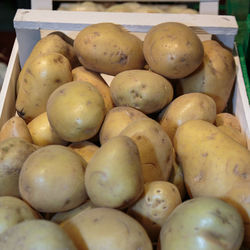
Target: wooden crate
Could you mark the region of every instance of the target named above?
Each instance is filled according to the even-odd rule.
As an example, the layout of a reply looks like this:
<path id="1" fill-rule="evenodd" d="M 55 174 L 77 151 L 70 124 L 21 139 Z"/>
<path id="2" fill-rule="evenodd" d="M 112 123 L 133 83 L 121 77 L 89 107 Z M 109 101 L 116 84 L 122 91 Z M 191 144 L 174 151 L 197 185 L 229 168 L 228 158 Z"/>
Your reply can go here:
<path id="1" fill-rule="evenodd" d="M 5 78 L 0 96 L 0 127 L 8 119 L 15 114 L 15 86 L 20 70 L 20 63 L 22 66 L 36 42 L 41 38 L 41 30 L 56 30 L 76 32 L 91 24 L 101 22 L 112 22 L 122 25 L 127 29 L 132 32 L 143 35 L 153 26 L 160 23 L 169 21 L 180 22 L 185 24 L 192 28 L 199 36 L 206 35 L 213 35 L 225 45 L 231 48 L 234 48 L 234 38 L 237 33 L 237 24 L 235 18 L 231 16 L 218 16 L 200 15 L 193 15 L 187 14 L 183 15 L 165 14 L 126 13 L 95 13 L 95 16 L 90 12 L 64 12 L 40 10 L 18 10 L 14 19 L 14 24 L 17 36 L 17 40 L 14 45 Z M 238 55 L 236 50 L 234 56 L 237 68 L 237 76 L 232 99 L 232 108 L 231 112 L 239 118 L 242 128 L 248 139 L 248 147 L 250 150 L 250 110 Z"/>
<path id="2" fill-rule="evenodd" d="M 163 2 L 167 4 L 168 3 L 181 3 L 185 4 L 190 3 L 199 3 L 199 12 L 200 14 L 204 14 L 217 15 L 219 11 L 219 0 L 140 0 L 140 2 Z M 34 9 L 41 9 L 52 10 L 53 5 L 53 0 L 31 0 L 31 8 Z M 134 2 L 138 0 L 136 0 L 116 0 L 115 2 Z M 111 1 L 114 2 L 113 0 L 94 0 L 97 2 L 107 2 Z M 68 2 L 73 2 L 76 0 L 65 0 Z M 58 1 L 62 2 L 64 1 L 58 0 L 54 0 L 54 1 Z"/>

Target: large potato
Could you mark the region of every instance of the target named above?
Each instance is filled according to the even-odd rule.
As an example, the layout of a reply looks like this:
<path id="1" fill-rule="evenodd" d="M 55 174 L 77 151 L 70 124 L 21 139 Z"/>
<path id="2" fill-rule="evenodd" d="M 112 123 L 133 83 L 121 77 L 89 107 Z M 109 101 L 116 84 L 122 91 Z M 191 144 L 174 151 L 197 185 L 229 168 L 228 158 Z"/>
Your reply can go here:
<path id="1" fill-rule="evenodd" d="M 107 113 L 112 107 L 113 109 L 113 102 L 111 98 L 110 88 L 109 87 L 104 80 L 98 73 L 87 70 L 82 66 L 80 66 L 72 70 L 73 81 L 82 81 L 86 82 L 86 81 L 90 83 L 94 86 L 95 86 L 102 96 L 104 100 L 106 111 Z"/>
<path id="2" fill-rule="evenodd" d="M 130 107 L 125 107 L 119 106 L 121 107 L 115 107 L 109 111 L 106 115 L 99 134 L 101 144 L 103 144 L 109 140 L 111 138 L 119 135 L 121 131 L 133 121 L 136 120 L 143 118 L 148 118 L 145 114 L 140 111 Z"/>
<path id="3" fill-rule="evenodd" d="M 145 58 L 150 67 L 153 71 L 166 77 L 172 79 L 177 79 L 185 77 L 190 74 L 199 67 L 202 62 L 204 54 L 202 43 L 198 37 L 190 28 L 185 25 L 180 23 L 171 22 L 167 22 L 156 25 L 152 28 L 149 31 L 146 35 L 143 45 L 143 50 Z"/>
<path id="4" fill-rule="evenodd" d="M 142 69 L 145 63 L 142 48 L 142 41 L 134 35 L 130 33 L 121 26 L 113 23 L 99 23 L 90 25 L 79 32 L 74 42 L 74 47 L 79 60 L 82 65 L 87 69 L 92 70 L 96 72 L 105 73 L 110 75 L 114 75 L 125 70 L 134 69 Z"/>
<path id="5" fill-rule="evenodd" d="M 19 197 L 20 196 L 18 184 L 19 180 L 19 175 L 24 162 L 29 155 L 33 153 L 37 149 L 32 144 L 20 138 L 16 137 L 10 137 L 1 142 L 0 143 L 0 196 L 15 196 Z"/>
<path id="6" fill-rule="evenodd" d="M 38 249 L 45 250 L 77 250 L 72 241 L 64 231 L 56 224 L 48 221 L 42 220 L 28 220 L 30 221 L 25 221 L 18 224 L 12 227 L 0 235 L 0 249 L 3 250 L 40 250 Z"/>
<path id="7" fill-rule="evenodd" d="M 47 113 L 49 121 L 52 127 L 56 132 L 62 140 L 73 142 L 77 142 L 88 139 L 96 135 L 100 128 L 105 115 L 105 107 L 104 102 L 102 97 L 96 88 L 91 84 L 87 82 L 80 82 L 74 81 L 63 85 L 55 90 L 51 95 L 48 100 L 47 107 Z"/>
<path id="8" fill-rule="evenodd" d="M 173 155 L 172 151 L 173 147 L 171 141 L 166 133 L 160 125 L 155 121 L 149 118 L 134 121 L 127 126 L 120 134 L 126 136 L 130 137 L 136 144 L 138 148 L 142 165 L 143 174 L 144 182 L 149 182 L 159 180 L 168 180 L 171 172 L 173 159 Z"/>
<path id="9" fill-rule="evenodd" d="M 19 187 L 22 198 L 38 211 L 42 212 L 53 213 L 64 211 L 77 207 L 87 199 L 85 188 L 84 178 L 86 163 L 81 157 L 67 147 L 59 145 L 49 145 L 51 146 L 46 146 L 39 149 L 28 157 L 24 163 L 20 173 L 19 182 Z"/>
<path id="10" fill-rule="evenodd" d="M 79 250 L 97 249 L 110 250 L 139 250 L 137 249 L 146 250 L 152 250 L 152 244 L 147 234 L 142 226 L 135 220 L 126 214 L 118 210 L 113 209 L 109 208 L 94 208 L 87 211 L 82 212 L 78 214 L 72 218 L 66 221 L 62 224 L 62 228 L 66 231 L 73 241 Z"/>
<path id="11" fill-rule="evenodd" d="M 204 197 L 199 197 L 187 201 L 179 205 L 172 213 L 164 224 L 161 230 L 160 237 L 161 250 L 178 250 L 182 249 L 189 250 L 197 249 L 202 250 L 237 250 L 240 248 L 244 234 L 244 229 L 242 219 L 240 215 L 234 207 L 216 198 Z"/>
<path id="12" fill-rule="evenodd" d="M 138 109 L 144 113 L 148 114 L 156 112 L 160 110 L 173 100 L 173 88 L 171 84 L 167 79 L 160 75 L 150 71 L 144 70 L 126 70 L 116 75 L 113 79 L 111 83 L 110 88 L 112 99 L 116 106 L 129 106 Z"/>
<path id="13" fill-rule="evenodd" d="M 179 80 L 178 89 L 179 94 L 183 94 L 193 92 L 201 92 L 206 94 L 212 97 L 216 103 L 217 109 L 217 113 L 221 113 L 225 108 L 227 104 L 234 82 L 236 74 L 236 68 L 233 56 L 231 52 L 224 48 L 217 42 L 212 40 L 208 40 L 203 42 L 204 49 L 204 53 L 205 53 L 202 65 L 193 73 L 185 78 Z"/>
<path id="14" fill-rule="evenodd" d="M 23 119 L 17 116 L 13 116 L 2 125 L 0 132 L 0 141 L 1 141 L 10 137 L 18 137 L 23 139 L 27 141 L 28 142 L 32 143 L 32 138 L 25 122 Z"/>
<path id="15" fill-rule="evenodd" d="M 46 111 L 46 105 L 49 97 L 52 92 L 57 88 L 67 82 L 72 81 L 71 67 L 68 59 L 61 54 L 57 53 L 49 53 L 36 58 L 26 67 L 21 71 L 26 70 L 23 74 L 23 80 L 18 91 L 16 102 L 16 109 L 19 116 L 23 118 L 26 122 L 30 121 L 40 114 Z"/>
<path id="16" fill-rule="evenodd" d="M 199 93 L 191 93 L 185 94 L 180 96 L 175 99 L 162 111 L 161 118 L 159 122 L 172 141 L 175 134 L 177 128 L 184 123 L 189 120 L 204 120 L 209 122 L 214 123 L 216 116 L 216 105 L 213 99 L 205 94 Z"/>
<path id="17" fill-rule="evenodd" d="M 28 220 L 36 219 L 40 217 L 41 216 L 26 203 L 20 199 L 19 199 L 15 197 L 7 196 L 3 196 L 1 197 L 0 198 L 0 234 L 2 233 L 13 226 L 23 221 Z"/>
<path id="18" fill-rule="evenodd" d="M 161 181 L 155 181 L 144 184 L 144 193 L 141 197 L 133 206 L 128 209 L 128 213 L 132 216 L 143 225 L 149 236 L 153 242 L 157 242 L 161 227 L 167 219 L 176 206 L 177 206 L 182 202 L 179 191 L 175 185 L 169 182 Z"/>
<path id="19" fill-rule="evenodd" d="M 140 196 L 143 190 L 143 179 L 140 159 L 137 147 L 131 139 L 125 136 L 118 136 L 111 139 L 100 147 L 100 148 L 91 159 L 86 169 L 85 180 L 86 188 L 89 198 L 95 205 L 100 206 L 116 208 L 124 208 L 128 206 Z"/>
<path id="20" fill-rule="evenodd" d="M 174 140 L 174 146 L 180 163 L 184 173 L 184 179 L 187 190 L 191 197 L 204 196 L 209 196 L 222 197 L 237 183 L 244 181 L 250 181 L 250 151 L 223 133 L 215 126 L 208 122 L 200 120 L 192 120 L 185 123 L 178 128 Z"/>

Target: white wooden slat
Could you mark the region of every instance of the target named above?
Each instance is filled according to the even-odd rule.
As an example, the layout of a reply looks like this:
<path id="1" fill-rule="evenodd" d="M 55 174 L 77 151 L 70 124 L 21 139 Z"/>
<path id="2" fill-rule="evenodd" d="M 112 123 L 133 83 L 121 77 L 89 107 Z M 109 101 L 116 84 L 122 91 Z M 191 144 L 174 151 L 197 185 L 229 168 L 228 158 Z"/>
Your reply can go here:
<path id="1" fill-rule="evenodd" d="M 199 9 L 199 13 L 201 14 L 205 14 L 214 15 L 219 13 L 219 3 L 218 1 L 212 2 L 208 2 L 202 1 L 204 2 L 200 2 Z"/>
<path id="2" fill-rule="evenodd" d="M 53 1 L 51 0 L 31 0 L 31 9 L 39 9 L 52 10 L 53 8 Z"/>

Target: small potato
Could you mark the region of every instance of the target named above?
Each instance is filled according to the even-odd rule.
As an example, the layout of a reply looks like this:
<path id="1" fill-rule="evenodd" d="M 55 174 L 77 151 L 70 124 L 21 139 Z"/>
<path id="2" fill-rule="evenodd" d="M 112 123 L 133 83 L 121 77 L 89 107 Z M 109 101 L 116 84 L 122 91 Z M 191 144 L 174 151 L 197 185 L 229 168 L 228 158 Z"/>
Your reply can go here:
<path id="1" fill-rule="evenodd" d="M 72 70 L 73 81 L 82 81 L 91 83 L 94 87 L 95 86 L 102 96 L 104 100 L 106 111 L 107 112 L 114 106 L 113 103 L 110 92 L 110 88 L 109 87 L 104 80 L 98 73 L 87 70 L 82 66 L 80 66 Z"/>
<path id="2" fill-rule="evenodd" d="M 73 142 L 77 142 L 89 139 L 95 136 L 99 130 L 103 121 L 105 114 L 105 106 L 104 101 L 101 95 L 95 87 L 91 84 L 87 82 L 80 82 L 74 81 L 65 84 L 54 91 L 50 96 L 47 103 L 47 113 L 48 117 L 51 127 L 55 130 L 59 137 L 66 141 Z"/>
<path id="3" fill-rule="evenodd" d="M 2 141 L 10 137 L 18 137 L 23 139 L 27 141 L 28 142 L 32 143 L 32 139 L 30 133 L 24 120 L 21 118 L 17 116 L 15 116 L 11 118 L 4 123 L 0 131 L 0 141 Z"/>
<path id="4" fill-rule="evenodd" d="M 185 94 L 180 96 L 175 99 L 162 111 L 161 118 L 159 122 L 172 141 L 175 134 L 177 128 L 184 123 L 189 120 L 204 120 L 209 122 L 214 123 L 216 116 L 216 105 L 213 99 L 207 95 L 200 93 L 191 93 Z"/>
<path id="5" fill-rule="evenodd" d="M 109 111 L 106 115 L 100 131 L 100 136 L 99 134 L 101 144 L 103 144 L 106 142 L 111 138 L 119 135 L 121 131 L 133 121 L 136 120 L 143 118 L 148 118 L 145 114 L 140 111 L 130 107 L 125 107 L 119 106 L 121 107 L 115 107 Z"/>
<path id="6" fill-rule="evenodd" d="M 10 137 L 0 142 L 0 196 L 15 196 L 19 197 L 20 196 L 18 184 L 19 179 L 19 175 L 24 162 L 30 154 L 31 154 L 37 149 L 32 144 L 20 138 L 16 137 Z"/>
<path id="7" fill-rule="evenodd" d="M 67 143 L 59 137 L 50 125 L 49 120 L 48 122 L 47 112 L 44 112 L 36 117 L 30 122 L 29 122 L 27 126 L 33 140 L 34 144 L 41 146 L 44 146 L 53 144 L 66 145 Z"/>
<path id="8" fill-rule="evenodd" d="M 87 192 L 90 199 L 96 206 L 99 206 L 115 208 L 123 208 L 127 207 L 137 199 L 141 194 L 143 190 L 143 180 L 141 164 L 138 150 L 135 143 L 129 138 L 125 136 L 118 136 L 111 139 L 101 146 L 90 161 L 86 169 L 85 182 Z"/>
<path id="9" fill-rule="evenodd" d="M 141 111 L 146 114 L 154 113 L 164 108 L 167 104 L 171 102 L 173 98 L 173 88 L 170 82 L 165 78 L 153 72 L 145 70 L 128 70 L 120 73 L 115 76 L 112 81 L 110 87 L 111 95 L 114 102 L 116 106 L 127 106 L 135 108 Z"/>
<path id="10" fill-rule="evenodd" d="M 51 213 L 66 211 L 74 208 L 78 206 L 82 203 L 87 200 L 87 195 L 85 189 L 84 178 L 86 163 L 80 156 L 68 148 L 60 145 L 51 145 L 42 147 L 32 154 L 30 156 L 24 163 L 20 173 L 19 182 L 19 187 L 22 198 L 38 211 L 42 212 Z"/>
<path id="11" fill-rule="evenodd" d="M 26 203 L 20 199 L 16 198 L 17 197 L 5 196 L 1 196 L 0 199 L 0 234 L 2 233 L 13 226 L 23 221 L 28 220 L 37 219 L 41 216 Z"/>
<path id="12" fill-rule="evenodd" d="M 149 182 L 144 185 L 144 193 L 141 197 L 133 206 L 128 209 L 128 214 L 132 216 L 143 225 L 149 236 L 153 242 L 157 242 L 161 227 L 165 222 L 171 213 L 174 209 L 176 207 L 182 202 L 179 191 L 175 185 L 169 182 L 161 181 L 155 181 L 153 182 Z"/>
<path id="13" fill-rule="evenodd" d="M 18 224 L 12 227 L 0 235 L 0 249 L 3 250 L 36 250 L 40 249 L 47 250 L 77 250 L 72 241 L 62 229 L 57 224 L 44 220 L 28 220 L 30 221 L 25 221 Z"/>
<path id="14" fill-rule="evenodd" d="M 85 141 L 81 142 L 70 143 L 69 147 L 83 158 L 86 161 L 87 165 L 95 153 L 99 148 L 98 146 L 91 142 Z"/>
<path id="15" fill-rule="evenodd" d="M 199 38 L 189 27 L 185 25 L 180 23 L 171 22 L 167 22 L 156 25 L 152 28 L 149 31 L 146 35 L 143 45 L 143 52 L 146 60 L 152 70 L 153 71 L 166 77 L 172 79 L 177 79 L 185 77 L 190 74 L 197 69 L 202 62 L 204 54 L 204 50 L 201 42 Z"/>
<path id="16" fill-rule="evenodd" d="M 147 234 L 144 229 L 136 220 L 124 213 L 118 210 L 110 208 L 94 208 L 87 211 L 82 212 L 78 214 L 70 219 L 61 224 L 62 227 L 67 233 L 73 241 L 79 250 L 93 249 L 124 250 L 136 250 L 140 249 L 145 250 L 152 250 L 152 244 Z"/>
<path id="17" fill-rule="evenodd" d="M 218 127 L 219 126 L 223 126 L 234 127 L 232 128 L 239 130 L 237 131 L 241 132 L 241 128 L 240 123 L 238 119 L 235 115 L 228 113 L 220 113 L 216 115 L 215 125 Z"/>
<path id="18" fill-rule="evenodd" d="M 235 208 L 227 203 L 217 198 L 205 197 L 199 197 L 184 202 L 176 207 L 163 226 L 160 233 L 160 240 L 161 250 L 178 250 L 182 249 L 189 250 L 197 249 L 208 250 L 226 250 L 224 249 L 233 250 L 239 249 L 242 243 L 244 232 L 244 228 L 241 216 Z"/>

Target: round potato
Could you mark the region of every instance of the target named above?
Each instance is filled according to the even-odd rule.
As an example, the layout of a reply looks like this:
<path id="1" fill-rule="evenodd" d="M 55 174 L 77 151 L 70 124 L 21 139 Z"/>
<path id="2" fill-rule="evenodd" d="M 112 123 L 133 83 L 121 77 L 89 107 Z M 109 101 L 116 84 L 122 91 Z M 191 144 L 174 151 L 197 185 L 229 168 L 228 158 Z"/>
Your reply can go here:
<path id="1" fill-rule="evenodd" d="M 88 199 L 85 189 L 84 178 L 86 163 L 80 156 L 65 146 L 57 145 L 51 145 L 49 146 L 45 146 L 39 149 L 28 157 L 24 163 L 20 173 L 19 182 L 19 187 L 22 198 L 38 211 L 42 212 L 53 213 L 64 211 L 75 208 Z"/>
<path id="2" fill-rule="evenodd" d="M 127 207 L 139 197 L 143 191 L 143 180 L 141 164 L 138 150 L 135 143 L 129 138 L 125 136 L 118 136 L 111 139 L 101 146 L 99 150 L 95 154 L 90 161 L 86 170 L 85 178 L 86 190 L 91 201 L 97 206 L 116 208 L 123 208 Z"/>
<path id="3" fill-rule="evenodd" d="M 133 206 L 128 209 L 128 214 L 132 216 L 143 225 L 149 236 L 153 242 L 157 242 L 161 227 L 167 219 L 168 217 L 174 209 L 176 207 L 182 202 L 179 191 L 175 185 L 169 182 L 161 181 L 156 181 L 144 184 L 144 193 L 141 197 Z"/>
<path id="4" fill-rule="evenodd" d="M 182 249 L 189 250 L 197 249 L 204 250 L 222 250 L 226 249 L 231 250 L 235 250 L 240 248 L 244 234 L 244 228 L 241 216 L 235 208 L 227 203 L 217 198 L 203 197 L 199 197 L 186 201 L 178 206 L 177 206 L 163 226 L 160 233 L 160 244 L 162 250 L 178 250 Z"/>
<path id="5" fill-rule="evenodd" d="M 217 109 L 217 113 L 221 113 L 225 108 L 229 99 L 234 84 L 236 73 L 236 68 L 234 58 L 232 52 L 228 50 L 221 46 L 218 42 L 212 40 L 203 41 L 204 53 L 204 57 L 203 62 L 199 68 L 194 72 L 190 75 L 184 78 L 179 80 L 177 87 L 177 94 L 182 94 L 194 92 L 201 92 L 208 95 L 213 98 L 216 104 Z"/>
<path id="6" fill-rule="evenodd" d="M 52 128 L 48 120 L 47 113 L 48 112 L 44 112 L 36 117 L 30 122 L 29 122 L 27 126 L 30 133 L 33 141 L 35 145 L 44 146 L 54 144 L 66 145 L 67 143 L 59 137 L 56 133 Z"/>
<path id="7" fill-rule="evenodd" d="M 173 100 L 173 88 L 170 82 L 165 78 L 160 75 L 150 71 L 144 70 L 128 70 L 120 73 L 116 75 L 113 79 L 111 83 L 110 88 L 112 99 L 116 106 L 129 106 L 138 109 L 144 113 L 149 114 L 160 110 Z"/>
<path id="8" fill-rule="evenodd" d="M 51 95 L 48 100 L 47 107 L 47 113 L 48 117 L 51 127 L 55 130 L 59 137 L 66 141 L 75 142 L 83 141 L 95 136 L 99 130 L 103 121 L 105 114 L 105 107 L 104 102 L 102 97 L 96 88 L 91 84 L 87 82 L 80 82 L 74 81 L 65 84 L 54 91 Z"/>
<path id="9" fill-rule="evenodd" d="M 207 95 L 200 93 L 191 93 L 185 94 L 180 96 L 175 99 L 162 111 L 161 118 L 159 122 L 172 141 L 175 134 L 177 128 L 184 123 L 189 120 L 204 120 L 209 122 L 214 123 L 216 116 L 216 105 L 213 99 Z"/>
<path id="10" fill-rule="evenodd" d="M 224 126 L 231 127 L 238 130 L 240 132 L 241 132 L 241 128 L 240 123 L 238 119 L 235 115 L 228 113 L 220 113 L 216 115 L 215 125 L 218 127 L 219 126 Z"/>
<path id="11" fill-rule="evenodd" d="M 153 71 L 166 77 L 172 79 L 177 79 L 185 77 L 190 74 L 197 69 L 202 62 L 204 54 L 204 50 L 201 42 L 197 35 L 188 27 L 184 24 L 172 22 L 167 22 L 156 25 L 152 28 L 149 31 L 146 35 L 143 45 L 143 52 L 146 60 L 150 67 Z"/>
<path id="12" fill-rule="evenodd" d="M 63 229 L 67 232 L 70 237 L 74 242 L 76 246 L 79 250 L 93 249 L 126 250 L 136 250 L 140 249 L 147 250 L 152 250 L 152 244 L 147 234 L 142 226 L 135 220 L 131 217 L 124 213 L 118 210 L 110 208 L 94 208 L 87 211 L 82 212 L 78 214 L 70 219 L 66 221 L 61 225 Z"/>
<path id="13" fill-rule="evenodd" d="M 25 221 L 18 224 L 12 227 L 0 235 L 0 250 L 13 250 L 15 249 L 22 250 L 44 249 L 49 250 L 77 250 L 72 241 L 64 231 L 56 224 L 48 221 L 42 220 L 28 220 L 30 221 Z"/>
<path id="14" fill-rule="evenodd" d="M 74 43 L 74 47 L 79 60 L 82 65 L 87 69 L 92 70 L 96 72 L 105 73 L 111 75 L 115 75 L 125 70 L 134 69 L 141 69 L 144 67 L 145 63 L 144 57 L 142 49 L 142 41 L 134 35 L 130 33 L 121 26 L 113 23 L 96 23 L 88 26 L 78 33 L 75 39 Z"/>
<path id="15" fill-rule="evenodd" d="M 0 196 L 15 196 L 19 198 L 20 194 L 18 185 L 20 172 L 24 162 L 29 155 L 33 153 L 37 149 L 32 144 L 20 138 L 16 137 L 10 137 L 0 142 Z"/>
<path id="16" fill-rule="evenodd" d="M 0 234 L 2 233 L 13 226 L 21 222 L 26 220 L 30 220 L 40 218 L 40 215 L 34 210 L 26 203 L 20 199 L 16 198 L 17 197 L 5 196 L 1 196 L 0 199 Z"/>
<path id="17" fill-rule="evenodd" d="M 10 137 L 18 137 L 23 139 L 27 141 L 28 142 L 32 143 L 32 138 L 25 122 L 23 119 L 17 116 L 13 116 L 2 125 L 0 132 L 0 141 L 2 141 Z"/>
<path id="18" fill-rule="evenodd" d="M 101 144 L 103 144 L 109 140 L 111 138 L 119 135 L 123 129 L 129 125 L 132 121 L 137 120 L 143 118 L 148 118 L 145 114 L 140 111 L 130 107 L 125 107 L 119 106 L 121 107 L 115 107 L 109 111 L 106 115 L 99 134 Z"/>

